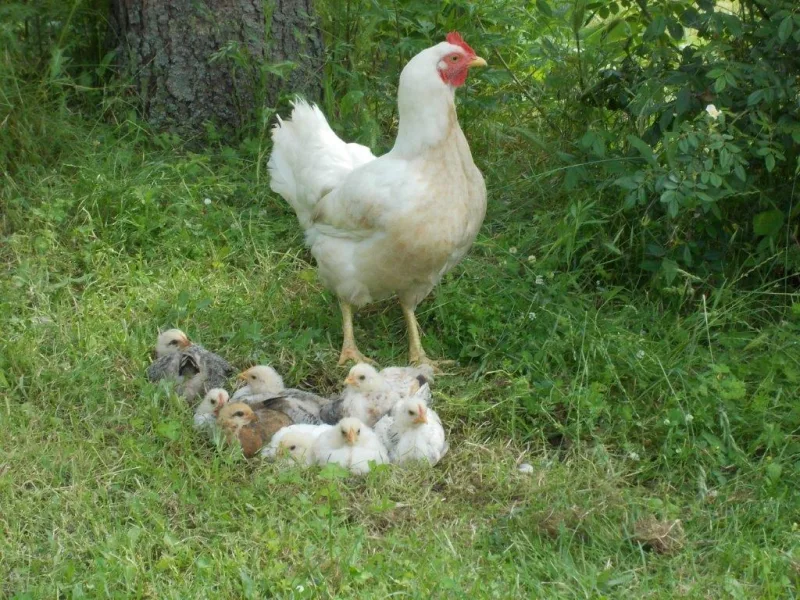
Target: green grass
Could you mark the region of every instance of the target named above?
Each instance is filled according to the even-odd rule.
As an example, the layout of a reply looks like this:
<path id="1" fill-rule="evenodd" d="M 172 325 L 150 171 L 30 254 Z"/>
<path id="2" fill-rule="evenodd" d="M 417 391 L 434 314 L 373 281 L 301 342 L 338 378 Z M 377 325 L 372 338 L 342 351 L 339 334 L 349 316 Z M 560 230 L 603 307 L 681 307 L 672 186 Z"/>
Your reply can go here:
<path id="1" fill-rule="evenodd" d="M 520 188 L 504 184 L 502 163 L 488 164 L 491 207 L 482 235 L 469 257 L 420 309 L 430 354 L 459 360 L 459 366 L 437 381 L 435 395 L 451 441 L 451 453 L 434 470 L 382 468 L 363 479 L 341 478 L 336 471 L 284 471 L 211 447 L 192 433 L 188 409 L 164 387 L 150 385 L 142 376 L 158 327 L 178 326 L 240 367 L 269 361 L 292 383 L 326 392 L 336 389 L 345 372 L 335 366 L 340 340 L 339 309 L 319 284 L 293 215 L 269 189 L 250 152 L 236 147 L 192 155 L 128 122 L 115 127 L 84 124 L 62 115 L 61 129 L 23 128 L 31 149 L 53 137 L 50 156 L 25 155 L 15 162 L 1 188 L 2 227 L 0 297 L 0 595 L 11 597 L 389 597 L 522 597 L 793 598 L 800 571 L 798 522 L 800 327 L 797 300 L 780 285 L 746 289 L 737 282 L 711 291 L 687 280 L 667 290 L 620 284 L 605 275 L 615 266 L 591 252 L 592 225 L 564 213 L 564 198 L 547 198 L 545 189 L 528 205 Z M 357 336 L 363 350 L 384 364 L 402 363 L 406 349 L 402 318 L 395 304 L 380 304 L 357 313 Z M 664 553 L 641 545 L 636 523 L 650 518 L 681 521 L 682 533 Z M 516 471 L 520 461 L 534 465 L 530 476 Z"/>

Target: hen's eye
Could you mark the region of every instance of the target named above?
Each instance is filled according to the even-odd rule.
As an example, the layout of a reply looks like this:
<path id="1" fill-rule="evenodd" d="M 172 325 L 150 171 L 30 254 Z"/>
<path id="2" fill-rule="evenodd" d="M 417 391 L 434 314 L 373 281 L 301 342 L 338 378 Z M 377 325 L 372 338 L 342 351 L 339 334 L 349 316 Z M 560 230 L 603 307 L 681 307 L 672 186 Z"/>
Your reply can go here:
<path id="1" fill-rule="evenodd" d="M 450 61 L 453 62 L 457 62 L 459 59 L 460 58 L 456 55 L 454 55 L 450 57 Z"/>
<path id="2" fill-rule="evenodd" d="M 244 415 L 243 411 L 237 411 L 234 415 L 234 416 L 239 417 L 243 417 Z"/>
<path id="3" fill-rule="evenodd" d="M 361 375 L 357 378 L 361 381 L 364 381 L 365 380 L 365 376 L 363 375 Z"/>

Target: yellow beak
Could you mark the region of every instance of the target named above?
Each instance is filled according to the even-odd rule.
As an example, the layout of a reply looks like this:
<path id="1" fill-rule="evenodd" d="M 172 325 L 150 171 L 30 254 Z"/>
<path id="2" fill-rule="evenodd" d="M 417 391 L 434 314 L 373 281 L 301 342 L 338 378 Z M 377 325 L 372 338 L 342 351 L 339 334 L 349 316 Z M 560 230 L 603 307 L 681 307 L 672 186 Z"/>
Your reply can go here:
<path id="1" fill-rule="evenodd" d="M 188 337 L 184 337 L 179 343 L 179 347 L 184 348 L 188 347 L 192 344 Z"/>
<path id="2" fill-rule="evenodd" d="M 356 432 L 351 429 L 346 433 L 345 437 L 347 441 L 351 445 L 355 443 L 356 439 Z"/>
<path id="3" fill-rule="evenodd" d="M 237 375 L 237 379 L 244 380 L 246 381 L 248 379 L 248 375 L 249 371 L 250 370 L 242 372 L 241 373 Z"/>
<path id="4" fill-rule="evenodd" d="M 428 422 L 427 415 L 428 414 L 424 411 L 423 411 L 418 414 L 418 416 L 412 421 L 416 424 L 424 424 Z"/>
<path id="5" fill-rule="evenodd" d="M 468 67 L 472 68 L 473 67 L 485 67 L 487 66 L 487 62 L 482 58 L 478 56 L 476 56 L 468 63 Z"/>
<path id="6" fill-rule="evenodd" d="M 344 384 L 347 385 L 355 385 L 356 381 L 355 380 L 352 376 L 348 376 L 344 381 Z"/>

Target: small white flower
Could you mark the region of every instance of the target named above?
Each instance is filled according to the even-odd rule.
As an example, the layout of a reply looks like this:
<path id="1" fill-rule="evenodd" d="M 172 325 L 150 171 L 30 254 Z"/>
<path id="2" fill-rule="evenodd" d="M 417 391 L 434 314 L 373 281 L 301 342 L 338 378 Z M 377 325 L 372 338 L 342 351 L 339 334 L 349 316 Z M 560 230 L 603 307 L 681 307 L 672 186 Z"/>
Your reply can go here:
<path id="1" fill-rule="evenodd" d="M 207 206 L 211 205 L 212 202 L 210 198 L 205 198 L 204 200 L 204 204 Z"/>
<path id="2" fill-rule="evenodd" d="M 527 318 L 530 320 L 534 320 L 538 317 L 537 316 L 535 312 L 530 312 L 527 314 Z"/>
<path id="3" fill-rule="evenodd" d="M 686 423 L 691 423 L 694 419 L 693 415 L 689 414 L 687 414 L 686 413 L 685 418 Z"/>
<path id="4" fill-rule="evenodd" d="M 536 263 L 537 258 L 536 257 L 535 255 L 531 255 L 527 257 L 527 261 L 530 263 Z"/>
<path id="5" fill-rule="evenodd" d="M 510 253 L 513 254 L 517 254 L 518 250 L 516 247 L 511 247 L 509 250 Z"/>
<path id="6" fill-rule="evenodd" d="M 534 471 L 534 469 L 532 465 L 527 463 L 523 463 L 518 466 L 518 471 L 522 474 L 531 475 Z"/>
<path id="7" fill-rule="evenodd" d="M 535 284 L 540 286 L 543 285 L 544 285 L 544 279 L 541 275 L 537 275 L 535 280 Z"/>
<path id="8" fill-rule="evenodd" d="M 641 360 L 645 357 L 645 353 L 644 350 L 640 350 L 642 349 L 638 350 L 636 354 L 636 358 L 639 360 Z"/>
<path id="9" fill-rule="evenodd" d="M 298 593 L 302 593 L 304 590 L 305 589 L 303 585 L 298 585 L 296 586 L 296 590 Z"/>
<path id="10" fill-rule="evenodd" d="M 633 452 L 629 452 L 628 457 L 630 460 L 634 461 L 638 461 L 640 460 L 640 456 L 638 453 L 631 451 Z"/>
<path id="11" fill-rule="evenodd" d="M 722 112 L 718 110 L 714 104 L 710 104 L 706 106 L 705 110 L 708 114 L 710 116 L 714 119 L 717 119 L 722 113 Z"/>
<path id="12" fill-rule="evenodd" d="M 666 419 L 664 419 L 663 423 L 668 426 L 672 423 L 671 422 L 668 418 Z"/>

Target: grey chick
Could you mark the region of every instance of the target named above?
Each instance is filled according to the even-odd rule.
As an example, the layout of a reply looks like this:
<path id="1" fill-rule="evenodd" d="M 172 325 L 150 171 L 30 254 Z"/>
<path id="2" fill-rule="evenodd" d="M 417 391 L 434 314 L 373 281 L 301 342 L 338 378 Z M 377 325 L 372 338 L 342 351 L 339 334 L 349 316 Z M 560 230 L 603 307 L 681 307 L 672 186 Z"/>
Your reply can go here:
<path id="1" fill-rule="evenodd" d="M 177 329 L 171 329 L 160 334 L 156 344 L 156 360 L 147 368 L 147 378 L 153 382 L 165 379 L 177 381 L 177 393 L 191 402 L 207 393 L 212 388 L 222 387 L 233 372 L 231 365 L 221 357 L 190 341 L 186 334 Z"/>

